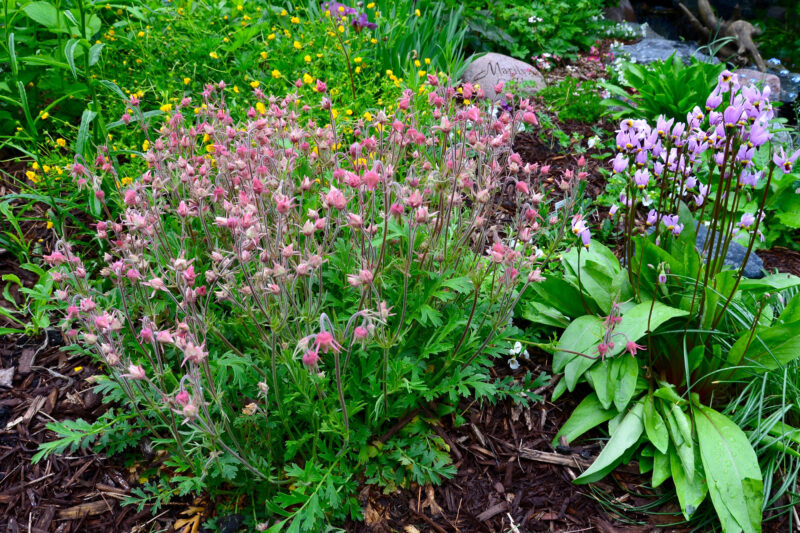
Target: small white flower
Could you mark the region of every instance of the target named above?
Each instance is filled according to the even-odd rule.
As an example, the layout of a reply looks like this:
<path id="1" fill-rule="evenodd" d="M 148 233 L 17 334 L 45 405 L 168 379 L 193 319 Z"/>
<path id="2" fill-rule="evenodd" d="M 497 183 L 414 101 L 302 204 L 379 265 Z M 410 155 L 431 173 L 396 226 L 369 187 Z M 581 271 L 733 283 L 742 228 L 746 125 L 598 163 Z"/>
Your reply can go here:
<path id="1" fill-rule="evenodd" d="M 515 356 L 521 353 L 523 349 L 521 342 L 517 341 L 516 341 L 511 349 L 510 348 L 509 354 Z"/>
<path id="2" fill-rule="evenodd" d="M 520 365 L 518 361 L 515 357 L 513 357 L 508 360 L 508 364 L 510 368 L 510 369 L 515 370 L 519 369 Z"/>

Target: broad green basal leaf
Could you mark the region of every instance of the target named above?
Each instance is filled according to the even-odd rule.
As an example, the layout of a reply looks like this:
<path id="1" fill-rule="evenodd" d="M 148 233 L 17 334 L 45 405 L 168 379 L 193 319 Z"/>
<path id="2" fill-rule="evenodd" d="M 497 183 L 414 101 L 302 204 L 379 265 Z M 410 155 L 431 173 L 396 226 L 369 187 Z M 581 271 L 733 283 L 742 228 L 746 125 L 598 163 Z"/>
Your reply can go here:
<path id="1" fill-rule="evenodd" d="M 604 477 L 620 464 L 626 451 L 636 444 L 644 431 L 643 416 L 643 405 L 640 401 L 633 406 L 613 432 L 608 442 L 592 465 L 580 476 L 574 481 L 578 483 L 589 483 L 597 481 Z"/>
<path id="2" fill-rule="evenodd" d="M 693 408 L 697 430 L 700 452 L 711 498 L 726 533 L 743 531 L 747 533 L 756 533 L 761 531 L 761 512 L 763 500 L 763 483 L 757 457 L 744 432 L 731 420 L 714 410 L 704 406 L 698 406 Z"/>

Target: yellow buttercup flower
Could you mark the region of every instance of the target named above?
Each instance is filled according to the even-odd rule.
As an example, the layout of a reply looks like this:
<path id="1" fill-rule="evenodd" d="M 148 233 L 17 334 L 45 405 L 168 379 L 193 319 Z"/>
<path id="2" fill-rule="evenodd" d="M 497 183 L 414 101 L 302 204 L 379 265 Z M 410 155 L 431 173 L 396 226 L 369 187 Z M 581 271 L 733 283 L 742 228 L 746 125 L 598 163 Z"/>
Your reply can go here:
<path id="1" fill-rule="evenodd" d="M 308 73 L 305 73 L 303 76 L 303 82 L 306 84 L 310 84 L 314 82 L 314 78 Z"/>
<path id="2" fill-rule="evenodd" d="M 45 173 L 49 173 L 51 169 L 51 167 L 47 165 L 43 165 L 42 168 L 43 172 Z"/>
<path id="3" fill-rule="evenodd" d="M 276 37 L 274 33 L 270 33 L 267 38 L 269 40 L 274 40 Z"/>
<path id="4" fill-rule="evenodd" d="M 367 4 L 367 8 L 370 9 L 374 9 L 375 7 L 375 3 L 373 2 L 371 2 Z"/>
<path id="5" fill-rule="evenodd" d="M 356 74 L 360 74 L 362 70 L 360 66 L 358 66 L 357 68 L 356 66 L 355 72 Z"/>
<path id="6" fill-rule="evenodd" d="M 293 46 L 294 48 L 299 50 L 300 49 L 302 48 L 302 44 L 298 41 L 294 41 Z"/>
<path id="7" fill-rule="evenodd" d="M 260 54 L 261 58 L 265 60 L 266 60 L 268 56 L 267 52 L 263 51 Z"/>
<path id="8" fill-rule="evenodd" d="M 336 109 L 332 109 L 331 112 L 334 119 L 336 119 L 338 117 L 339 113 Z"/>
<path id="9" fill-rule="evenodd" d="M 172 104 L 168 103 L 161 106 L 160 105 L 160 110 L 165 113 L 169 113 L 172 109 Z"/>
<path id="10" fill-rule="evenodd" d="M 219 55 L 214 51 L 213 51 L 209 53 L 209 56 L 214 59 L 218 59 L 219 57 Z"/>
<path id="11" fill-rule="evenodd" d="M 236 8 L 238 11 L 242 11 L 243 9 L 243 5 L 240 4 L 236 6 Z"/>
<path id="12" fill-rule="evenodd" d="M 366 120 L 371 122 L 373 117 L 369 111 L 366 111 L 363 116 Z"/>
<path id="13" fill-rule="evenodd" d="M 233 88 L 234 93 L 239 94 L 239 90 L 238 86 L 234 85 Z"/>
<path id="14" fill-rule="evenodd" d="M 42 120 L 46 120 L 50 116 L 48 112 L 44 111 L 46 112 L 42 112 L 41 115 L 40 114 Z"/>
<path id="15" fill-rule="evenodd" d="M 281 78 L 281 73 L 278 69 L 274 69 L 271 74 L 273 78 L 277 79 Z"/>
<path id="16" fill-rule="evenodd" d="M 183 78 L 183 82 L 186 86 L 187 85 L 191 83 L 191 79 L 187 77 Z"/>
<path id="17" fill-rule="evenodd" d="M 294 24 L 298 24 L 300 21 L 299 17 L 294 16 L 289 20 Z"/>
<path id="18" fill-rule="evenodd" d="M 310 63 L 312 60 L 311 56 L 310 55 L 306 55 L 304 56 L 304 60 L 306 63 Z"/>
<path id="19" fill-rule="evenodd" d="M 142 145 L 142 151 L 146 151 L 149 149 L 150 145 L 149 141 L 147 140 L 145 140 Z"/>
<path id="20" fill-rule="evenodd" d="M 140 31 L 137 33 L 137 37 L 141 38 L 145 36 L 145 32 L 144 31 Z"/>
<path id="21" fill-rule="evenodd" d="M 56 138 L 56 143 L 58 146 L 63 148 L 66 147 L 66 140 L 62 138 L 58 138 L 57 140 Z"/>
<path id="22" fill-rule="evenodd" d="M 53 222 L 49 220 L 46 223 L 46 229 L 52 229 L 54 226 Z"/>
<path id="23" fill-rule="evenodd" d="M 257 102 L 255 107 L 259 114 L 263 115 L 266 114 L 266 109 L 265 105 L 261 102 Z"/>
<path id="24" fill-rule="evenodd" d="M 255 80 L 249 83 L 252 88 L 256 88 L 259 87 L 260 83 L 259 81 Z"/>
<path id="25" fill-rule="evenodd" d="M 122 178 L 121 183 L 124 187 L 125 186 L 132 184 L 133 180 L 131 177 L 127 176 Z"/>
<path id="26" fill-rule="evenodd" d="M 421 62 L 418 60 L 414 60 L 414 65 L 417 69 L 418 68 L 421 66 Z"/>
<path id="27" fill-rule="evenodd" d="M 281 16 L 286 16 L 288 13 L 284 8 L 280 13 Z"/>
<path id="28" fill-rule="evenodd" d="M 426 65 L 430 65 L 431 63 L 431 59 L 429 58 L 425 58 L 424 61 Z"/>

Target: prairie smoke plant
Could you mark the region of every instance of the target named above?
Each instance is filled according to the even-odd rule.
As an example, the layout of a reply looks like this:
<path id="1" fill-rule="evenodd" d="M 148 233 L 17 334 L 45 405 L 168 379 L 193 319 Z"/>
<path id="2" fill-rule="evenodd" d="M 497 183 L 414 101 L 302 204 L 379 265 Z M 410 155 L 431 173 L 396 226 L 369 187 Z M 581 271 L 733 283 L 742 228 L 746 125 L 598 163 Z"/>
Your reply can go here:
<path id="1" fill-rule="evenodd" d="M 219 85 L 206 85 L 201 110 L 193 116 L 178 110 L 161 124 L 144 157 L 148 169 L 113 201 L 124 207 L 120 219 L 97 222 L 97 238 L 104 246 L 102 281 L 87 279 L 79 251 L 64 240 L 47 259 L 67 313 L 63 327 L 76 329 L 78 347 L 94 352 L 146 423 L 153 439 L 163 444 L 180 467 L 201 478 L 206 473 L 196 454 L 225 464 L 216 482 L 236 485 L 272 503 L 261 513 L 302 516 L 303 529 L 316 529 L 324 514 L 336 519 L 357 512 L 354 465 L 373 457 L 365 477 L 377 483 L 433 483 L 452 473 L 441 439 L 425 432 L 412 450 L 380 455 L 376 446 L 399 446 L 419 425 L 377 441 L 396 420 L 430 402 L 509 394 L 490 382 L 484 369 L 494 356 L 507 356 L 511 314 L 526 287 L 544 282 L 544 265 L 557 250 L 572 215 L 566 207 L 549 215 L 546 193 L 530 185 L 539 172 L 510 150 L 519 124 L 533 109 L 526 100 L 496 119 L 482 106 L 460 104 L 454 89 L 435 81 L 420 93 L 405 92 L 394 113 L 376 112 L 372 122 L 359 121 L 347 136 L 337 124 L 324 83 L 319 82 L 321 101 L 316 107 L 301 104 L 295 95 L 264 98 L 265 114 L 237 125 L 218 96 Z M 509 220 L 500 217 L 495 196 L 508 183 L 518 206 Z M 76 163 L 73 171 L 88 187 L 111 169 Z M 398 460 L 422 465 L 409 470 L 398 466 Z M 569 190 L 578 178 L 566 178 L 561 185 Z"/>

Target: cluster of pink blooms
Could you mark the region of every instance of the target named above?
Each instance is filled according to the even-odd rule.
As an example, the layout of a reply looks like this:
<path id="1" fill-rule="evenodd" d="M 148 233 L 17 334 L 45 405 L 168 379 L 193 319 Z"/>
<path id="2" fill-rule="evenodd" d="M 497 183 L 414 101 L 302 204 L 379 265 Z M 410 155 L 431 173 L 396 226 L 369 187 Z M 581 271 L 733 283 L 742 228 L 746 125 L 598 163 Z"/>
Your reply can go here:
<path id="1" fill-rule="evenodd" d="M 654 127 L 645 120 L 623 120 L 616 136 L 618 154 L 611 163 L 614 173 L 632 175 L 627 188 L 620 196 L 620 202 L 612 207 L 611 214 L 630 211 L 640 200 L 646 205 L 651 205 L 647 190 L 654 183 L 661 192 L 656 207 L 648 211 L 647 226 L 661 227 L 678 236 L 683 228 L 674 212 L 680 200 L 705 211 L 709 193 L 712 189 L 723 196 L 733 197 L 756 187 L 765 177 L 764 171 L 755 167 L 754 152 L 773 137 L 769 123 L 773 117 L 769 85 L 760 90 L 752 86 L 740 87 L 734 75 L 726 70 L 720 74 L 717 86 L 709 96 L 704 109 L 697 107 L 687 114 L 685 123 L 659 117 Z M 787 156 L 781 147 L 772 157 L 776 167 L 785 173 L 789 173 L 800 152 Z M 764 213 L 745 213 L 736 225 L 740 231 L 758 231 L 755 223 Z M 704 169 L 707 164 L 711 174 L 703 184 L 697 177 Z"/>
<path id="2" fill-rule="evenodd" d="M 119 194 L 124 210 L 119 220 L 98 221 L 95 234 L 105 248 L 103 276 L 112 280 L 121 301 L 115 309 L 101 309 L 80 259 L 64 241 L 47 259 L 59 284 L 58 297 L 68 303 L 67 328 L 71 339 L 98 350 L 114 374 L 140 380 L 148 378 L 140 364 L 144 357 L 160 376 L 164 367 L 181 367 L 186 374 L 178 390 L 162 390 L 155 379 L 148 380 L 174 409 L 194 420 L 210 380 L 208 339 L 221 333 L 212 330 L 209 309 L 227 308 L 252 322 L 251 332 L 274 361 L 277 351 L 295 348 L 295 358 L 284 364 L 303 364 L 316 375 L 328 357 L 377 336 L 397 342 L 405 311 L 407 292 L 387 303 L 384 279 L 399 270 L 407 277 L 412 263 L 428 273 L 444 277 L 454 275 L 453 264 L 467 265 L 475 280 L 488 280 L 509 314 L 524 284 L 543 280 L 535 249 L 549 229 L 541 226 L 543 192 L 535 192 L 532 182 L 544 170 L 525 163 L 511 148 L 520 123 L 535 123 L 534 109 L 527 100 L 517 101 L 515 110 L 494 117 L 481 107 L 460 105 L 455 88 L 442 86 L 434 77 L 427 85 L 425 97 L 405 91 L 392 115 L 378 110 L 373 121 L 356 121 L 348 131 L 334 119 L 325 85 L 320 81 L 321 102 L 313 106 L 292 93 L 280 99 L 255 91 L 263 113 L 250 108 L 248 121 L 238 124 L 224 104 L 224 84 L 207 85 L 193 114 L 187 97 L 164 122 L 144 157 L 148 170 Z M 353 306 L 346 329 L 339 323 L 322 330 L 309 318 L 328 312 L 330 288 L 352 292 Z M 77 160 L 71 171 L 80 185 L 92 188 L 103 202 L 99 182 L 116 171 L 102 151 L 92 167 Z M 512 223 L 497 225 L 497 192 L 511 181 L 518 207 Z M 349 270 L 334 267 L 331 258 L 343 249 L 350 253 Z M 123 349 L 128 327 L 135 332 L 136 352 Z M 466 84 L 461 90 L 479 98 L 483 91 Z M 571 175 L 561 180 L 564 187 L 578 178 Z M 226 345 L 245 349 L 226 339 Z"/>

